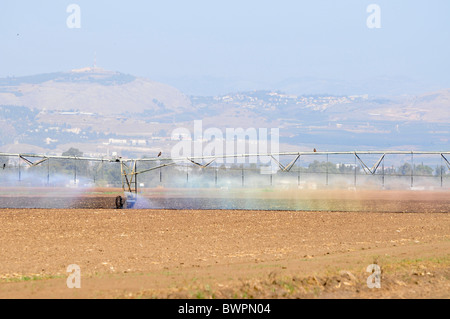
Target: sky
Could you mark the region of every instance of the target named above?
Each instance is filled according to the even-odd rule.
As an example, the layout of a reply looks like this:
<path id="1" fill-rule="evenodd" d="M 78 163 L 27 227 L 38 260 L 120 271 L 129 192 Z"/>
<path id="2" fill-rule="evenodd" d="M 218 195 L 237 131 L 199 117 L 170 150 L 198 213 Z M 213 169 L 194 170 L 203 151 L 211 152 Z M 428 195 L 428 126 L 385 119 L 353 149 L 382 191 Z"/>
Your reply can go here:
<path id="1" fill-rule="evenodd" d="M 399 88 L 398 92 L 413 90 L 429 90 L 450 88 L 450 0 L 411 1 L 391 0 L 318 0 L 314 1 L 284 0 L 275 1 L 259 0 L 122 1 L 48 0 L 33 0 L 2 1 L 0 5 L 0 77 L 28 75 L 64 71 L 93 65 L 95 57 L 98 67 L 143 77 L 172 84 L 191 94 L 222 93 L 229 89 L 254 89 L 288 87 L 312 79 L 317 83 L 326 82 L 324 89 L 330 88 L 338 81 L 340 90 L 347 85 L 355 91 L 360 83 L 380 85 L 384 81 Z M 372 13 L 366 11 L 372 3 L 380 8 L 380 28 L 368 28 L 367 21 Z M 79 28 L 68 28 L 67 21 L 73 11 L 66 12 L 71 3 L 80 7 Z"/>

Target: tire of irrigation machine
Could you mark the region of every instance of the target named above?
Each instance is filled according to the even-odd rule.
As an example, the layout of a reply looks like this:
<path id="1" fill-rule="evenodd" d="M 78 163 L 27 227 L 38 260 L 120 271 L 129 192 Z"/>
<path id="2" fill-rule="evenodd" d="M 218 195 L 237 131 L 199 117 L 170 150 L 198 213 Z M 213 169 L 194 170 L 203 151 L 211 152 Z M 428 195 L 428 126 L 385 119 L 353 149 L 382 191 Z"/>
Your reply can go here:
<path id="1" fill-rule="evenodd" d="M 117 196 L 115 200 L 116 208 L 117 209 L 123 209 L 124 204 L 123 202 L 123 198 L 121 196 Z"/>

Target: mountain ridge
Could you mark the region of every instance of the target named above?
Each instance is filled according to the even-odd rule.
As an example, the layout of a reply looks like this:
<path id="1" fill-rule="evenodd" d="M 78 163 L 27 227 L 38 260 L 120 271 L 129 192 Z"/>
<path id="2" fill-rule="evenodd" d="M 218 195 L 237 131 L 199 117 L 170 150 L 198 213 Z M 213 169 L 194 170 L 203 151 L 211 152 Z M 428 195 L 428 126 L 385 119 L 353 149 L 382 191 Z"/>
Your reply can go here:
<path id="1" fill-rule="evenodd" d="M 107 71 L 99 68 L 86 68 L 67 72 L 58 72 L 15 78 L 6 78 L 0 79 L 0 105 L 25 105 L 32 108 L 63 111 L 76 110 L 101 114 L 120 114 L 126 110 L 139 113 L 147 109 L 161 108 L 162 104 L 168 110 L 178 111 L 189 108 L 190 104 L 189 98 L 173 87 L 146 79 L 118 72 Z"/>

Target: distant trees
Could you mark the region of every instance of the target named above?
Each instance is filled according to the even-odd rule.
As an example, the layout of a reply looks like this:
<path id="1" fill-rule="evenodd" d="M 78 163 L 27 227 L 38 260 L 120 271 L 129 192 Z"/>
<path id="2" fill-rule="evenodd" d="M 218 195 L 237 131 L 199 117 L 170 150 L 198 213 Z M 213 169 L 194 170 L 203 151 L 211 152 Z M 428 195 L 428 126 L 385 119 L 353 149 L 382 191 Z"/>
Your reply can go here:
<path id="1" fill-rule="evenodd" d="M 336 173 L 338 173 L 338 168 L 337 170 L 336 164 L 329 162 L 320 162 L 316 160 L 314 162 L 309 164 L 308 168 L 308 172 L 315 173 L 320 173 L 327 172 L 331 174 Z"/>
<path id="2" fill-rule="evenodd" d="M 426 176 L 433 175 L 433 169 L 430 167 L 422 164 L 420 165 L 415 166 L 414 170 L 414 174 L 417 175 L 424 175 Z"/>
<path id="3" fill-rule="evenodd" d="M 78 163 L 78 161 L 74 160 L 58 160 L 56 161 L 52 161 L 55 162 L 52 167 L 57 169 L 61 172 L 68 173 L 72 173 L 72 172 L 77 175 L 85 174 L 87 172 L 83 167 L 82 163 Z M 84 154 L 79 150 L 75 148 L 71 148 L 67 151 L 62 153 L 62 156 L 76 157 L 80 157 Z"/>
<path id="4" fill-rule="evenodd" d="M 75 148 L 71 147 L 68 151 L 62 153 L 62 156 L 67 156 L 78 157 L 82 157 L 84 153 L 79 150 Z"/>
<path id="5" fill-rule="evenodd" d="M 435 170 L 435 174 L 438 176 L 445 175 L 446 173 L 446 167 L 442 165 L 438 165 Z"/>
<path id="6" fill-rule="evenodd" d="M 87 178 L 93 182 L 102 184 L 106 183 L 111 184 L 115 184 L 120 183 L 121 179 L 121 175 L 120 166 L 115 164 L 107 163 L 85 161 L 73 160 L 64 160 L 60 161 L 56 161 L 54 169 L 59 170 L 64 173 L 69 174 L 75 174 L 78 176 Z M 83 156 L 83 152 L 76 148 L 71 147 L 68 151 L 62 153 L 62 156 L 81 157 Z"/>
<path id="7" fill-rule="evenodd" d="M 412 171 L 412 167 L 411 164 L 407 163 L 402 164 L 397 170 L 397 173 L 401 175 L 411 175 Z"/>
<path id="8" fill-rule="evenodd" d="M 429 176 L 433 175 L 433 169 L 430 167 L 426 165 L 421 164 L 419 165 L 415 165 L 413 169 L 413 166 L 409 163 L 405 163 L 399 167 L 397 171 L 398 174 L 403 175 L 410 175 L 413 173 L 412 171 L 414 168 L 414 175 L 421 176 Z"/>
<path id="9" fill-rule="evenodd" d="M 67 180 L 88 181 L 100 185 L 120 183 L 121 177 L 120 166 L 114 163 L 89 161 L 72 159 L 49 159 L 49 163 L 45 162 L 31 169 L 40 174 L 49 174 L 49 182 L 53 183 L 57 180 L 61 180 L 61 176 L 66 176 Z M 73 147 L 62 153 L 62 156 L 73 157 L 83 157 L 83 152 L 76 148 Z"/>

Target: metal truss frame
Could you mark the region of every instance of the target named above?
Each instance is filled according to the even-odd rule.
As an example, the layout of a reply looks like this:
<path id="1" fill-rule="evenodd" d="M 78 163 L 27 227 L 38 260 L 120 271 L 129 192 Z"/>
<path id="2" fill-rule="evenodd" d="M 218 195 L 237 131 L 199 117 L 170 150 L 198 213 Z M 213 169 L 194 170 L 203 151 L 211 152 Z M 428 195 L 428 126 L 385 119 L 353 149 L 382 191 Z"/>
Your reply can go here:
<path id="1" fill-rule="evenodd" d="M 187 157 L 171 158 L 157 158 L 125 159 L 120 157 L 108 158 L 83 157 L 67 156 L 53 156 L 34 154 L 22 154 L 0 153 L 0 157 L 17 157 L 19 160 L 19 176 L 20 174 L 20 161 L 23 161 L 32 168 L 52 159 L 98 162 L 120 163 L 121 171 L 122 186 L 124 193 L 131 194 L 130 201 L 136 198 L 138 191 L 138 184 L 137 179 L 138 175 L 158 169 L 170 166 L 184 164 L 192 164 L 202 168 L 206 168 L 219 159 L 261 157 L 270 157 L 278 166 L 282 172 L 290 172 L 300 158 L 306 156 L 325 156 L 336 155 L 352 155 L 360 163 L 366 175 L 375 175 L 379 167 L 384 162 L 386 155 L 410 155 L 413 164 L 414 159 L 414 155 L 431 155 L 440 156 L 450 171 L 450 163 L 446 156 L 450 156 L 450 151 L 441 152 L 431 151 L 401 151 L 392 150 L 388 151 L 355 151 L 309 152 L 287 152 L 260 154 L 237 154 Z M 361 157 L 363 155 L 378 155 L 380 156 L 376 163 L 371 167 L 366 164 Z M 137 166 L 138 162 L 143 162 L 158 163 L 150 168 L 138 171 Z M 285 166 L 276 158 L 285 156 L 296 156 Z M 411 184 L 413 184 L 413 173 L 411 173 Z M 32 159 L 38 159 L 34 162 Z"/>

